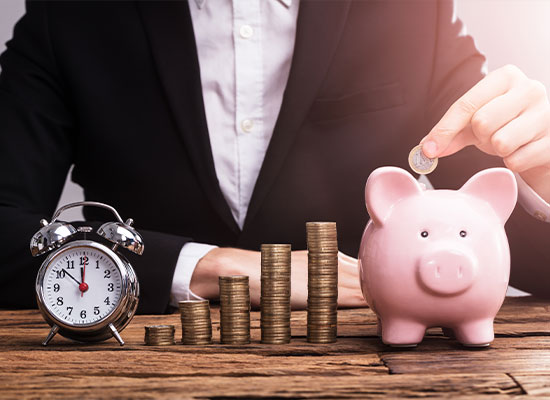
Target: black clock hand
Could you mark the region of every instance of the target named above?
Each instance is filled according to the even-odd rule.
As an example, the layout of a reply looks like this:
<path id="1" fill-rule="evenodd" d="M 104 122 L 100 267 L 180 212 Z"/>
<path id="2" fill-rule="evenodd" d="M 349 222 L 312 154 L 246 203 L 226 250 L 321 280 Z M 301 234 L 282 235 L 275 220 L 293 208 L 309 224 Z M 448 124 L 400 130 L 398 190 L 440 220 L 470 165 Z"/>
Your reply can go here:
<path id="1" fill-rule="evenodd" d="M 77 280 L 69 273 L 64 269 L 62 269 L 65 273 L 67 275 L 71 278 L 79 285 L 80 285 L 80 282 Z"/>

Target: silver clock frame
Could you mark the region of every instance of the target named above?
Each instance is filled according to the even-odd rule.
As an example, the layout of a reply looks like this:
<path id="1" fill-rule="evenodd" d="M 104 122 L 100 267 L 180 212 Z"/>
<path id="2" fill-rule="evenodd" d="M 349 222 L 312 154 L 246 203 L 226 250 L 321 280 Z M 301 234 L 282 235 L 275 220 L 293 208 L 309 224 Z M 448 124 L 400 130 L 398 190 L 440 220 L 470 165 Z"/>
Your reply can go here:
<path id="1" fill-rule="evenodd" d="M 43 345 L 47 344 L 58 332 L 65 337 L 82 342 L 95 342 L 105 340 L 112 336 L 122 345 L 125 344 L 118 332 L 126 327 L 135 314 L 139 300 L 139 283 L 132 267 L 125 257 L 121 254 L 100 243 L 90 240 L 83 239 L 67 243 L 49 254 L 40 267 L 36 280 L 36 293 L 38 306 L 44 318 L 52 328 Z M 121 296 L 118 305 L 106 316 L 99 321 L 85 324 L 72 324 L 57 318 L 54 313 L 49 310 L 44 297 L 44 279 L 46 272 L 51 265 L 53 259 L 65 252 L 77 248 L 87 248 L 99 250 L 104 253 L 113 261 L 120 272 L 121 278 Z"/>

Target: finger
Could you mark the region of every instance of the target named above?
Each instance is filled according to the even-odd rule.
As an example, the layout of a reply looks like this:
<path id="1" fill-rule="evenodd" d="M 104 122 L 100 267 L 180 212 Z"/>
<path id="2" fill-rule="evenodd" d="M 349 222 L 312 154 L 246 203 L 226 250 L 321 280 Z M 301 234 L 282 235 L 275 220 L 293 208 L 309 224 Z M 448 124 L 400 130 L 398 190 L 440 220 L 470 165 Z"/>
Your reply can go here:
<path id="1" fill-rule="evenodd" d="M 480 142 L 484 142 L 491 138 L 494 133 L 516 118 L 534 102 L 535 98 L 531 82 L 512 88 L 506 93 L 493 99 L 483 106 L 472 116 L 471 123 L 472 130 Z"/>
<path id="2" fill-rule="evenodd" d="M 512 171 L 520 173 L 536 167 L 548 164 L 550 151 L 550 136 L 543 136 L 542 138 L 528 143 L 520 148 L 509 156 L 504 159 L 505 165 Z"/>
<path id="3" fill-rule="evenodd" d="M 340 251 L 339 250 L 338 255 L 340 260 L 350 263 L 357 263 L 357 259 L 350 256 Z"/>
<path id="4" fill-rule="evenodd" d="M 360 283 L 359 278 L 360 277 L 357 276 L 353 277 L 345 277 L 339 278 L 339 281 L 338 286 L 342 288 L 355 289 L 360 289 Z"/>
<path id="5" fill-rule="evenodd" d="M 356 292 L 344 292 L 341 297 L 339 295 L 338 304 L 339 307 L 366 307 L 368 306 L 365 300 L 361 294 Z"/>
<path id="6" fill-rule="evenodd" d="M 497 155 L 504 158 L 509 156 L 523 146 L 541 137 L 550 124 L 550 111 L 544 111 L 532 110 L 522 114 L 497 131 L 491 138 L 491 145 Z"/>
<path id="7" fill-rule="evenodd" d="M 438 157 L 444 157 L 455 153 L 470 145 L 478 144 L 478 140 L 472 130 L 471 125 L 469 125 L 458 133 L 453 140 L 446 149 Z"/>
<path id="8" fill-rule="evenodd" d="M 473 115 L 482 107 L 494 98 L 502 95 L 507 92 L 522 74 L 517 67 L 509 66 L 494 71 L 488 75 L 457 100 L 423 140 L 423 151 L 426 156 L 433 158 L 438 156 L 444 152 L 453 140 L 457 134 L 467 127 L 471 120 Z"/>

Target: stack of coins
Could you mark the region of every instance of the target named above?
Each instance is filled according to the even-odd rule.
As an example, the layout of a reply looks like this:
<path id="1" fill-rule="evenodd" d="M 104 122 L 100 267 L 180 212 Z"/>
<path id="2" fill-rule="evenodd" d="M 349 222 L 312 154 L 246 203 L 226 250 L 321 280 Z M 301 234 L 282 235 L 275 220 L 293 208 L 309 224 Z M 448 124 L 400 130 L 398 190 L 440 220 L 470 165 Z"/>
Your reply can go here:
<path id="1" fill-rule="evenodd" d="M 152 325 L 150 326 L 145 326 L 145 336 L 144 340 L 146 345 L 156 346 L 163 345 L 175 345 L 174 339 L 175 329 L 174 325 Z"/>
<path id="2" fill-rule="evenodd" d="M 209 303 L 209 300 L 187 300 L 179 302 L 179 309 L 181 318 L 182 330 L 182 344 L 187 345 L 208 344 L 212 343 L 212 328 Z"/>
<path id="3" fill-rule="evenodd" d="M 250 343 L 250 307 L 249 276 L 219 276 L 220 302 L 220 339 L 222 344 L 245 344 Z"/>
<path id="4" fill-rule="evenodd" d="M 314 343 L 330 343 L 336 341 L 337 333 L 337 311 L 338 289 L 338 249 L 336 223 L 332 222 L 308 222 L 306 226 L 308 251 L 308 288 L 307 341 Z"/>
<path id="5" fill-rule="evenodd" d="M 261 340 L 262 343 L 278 344 L 289 343 L 291 338 L 290 318 L 291 314 L 290 297 L 291 283 L 290 279 L 291 275 L 291 244 L 262 244 L 261 249 Z"/>

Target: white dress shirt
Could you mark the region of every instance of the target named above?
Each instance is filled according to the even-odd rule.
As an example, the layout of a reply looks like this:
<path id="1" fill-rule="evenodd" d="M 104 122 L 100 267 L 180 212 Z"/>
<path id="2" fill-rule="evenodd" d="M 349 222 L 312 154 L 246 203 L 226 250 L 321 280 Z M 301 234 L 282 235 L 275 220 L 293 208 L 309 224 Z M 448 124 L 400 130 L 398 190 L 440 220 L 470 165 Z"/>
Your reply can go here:
<path id="1" fill-rule="evenodd" d="M 223 194 L 239 227 L 243 226 L 251 196 L 276 122 L 289 73 L 294 47 L 298 9 L 298 0 L 189 0 L 189 4 L 197 46 L 205 111 L 216 174 Z M 175 307 L 180 300 L 201 298 L 192 293 L 189 287 L 195 267 L 202 257 L 217 246 L 191 242 L 183 246 L 178 259 L 172 284 L 171 303 Z M 550 222 L 550 206 L 517 175 L 520 192 L 520 203 L 535 217 Z"/>
<path id="2" fill-rule="evenodd" d="M 197 46 L 204 103 L 211 147 L 217 177 L 223 194 L 239 227 L 243 227 L 251 196 L 281 107 L 283 94 L 288 79 L 294 47 L 299 0 L 190 0 L 189 4 Z M 197 298 L 188 287 L 197 262 L 215 246 L 189 242 L 183 247 L 178 260 L 172 284 L 172 306 L 181 300 Z"/>

